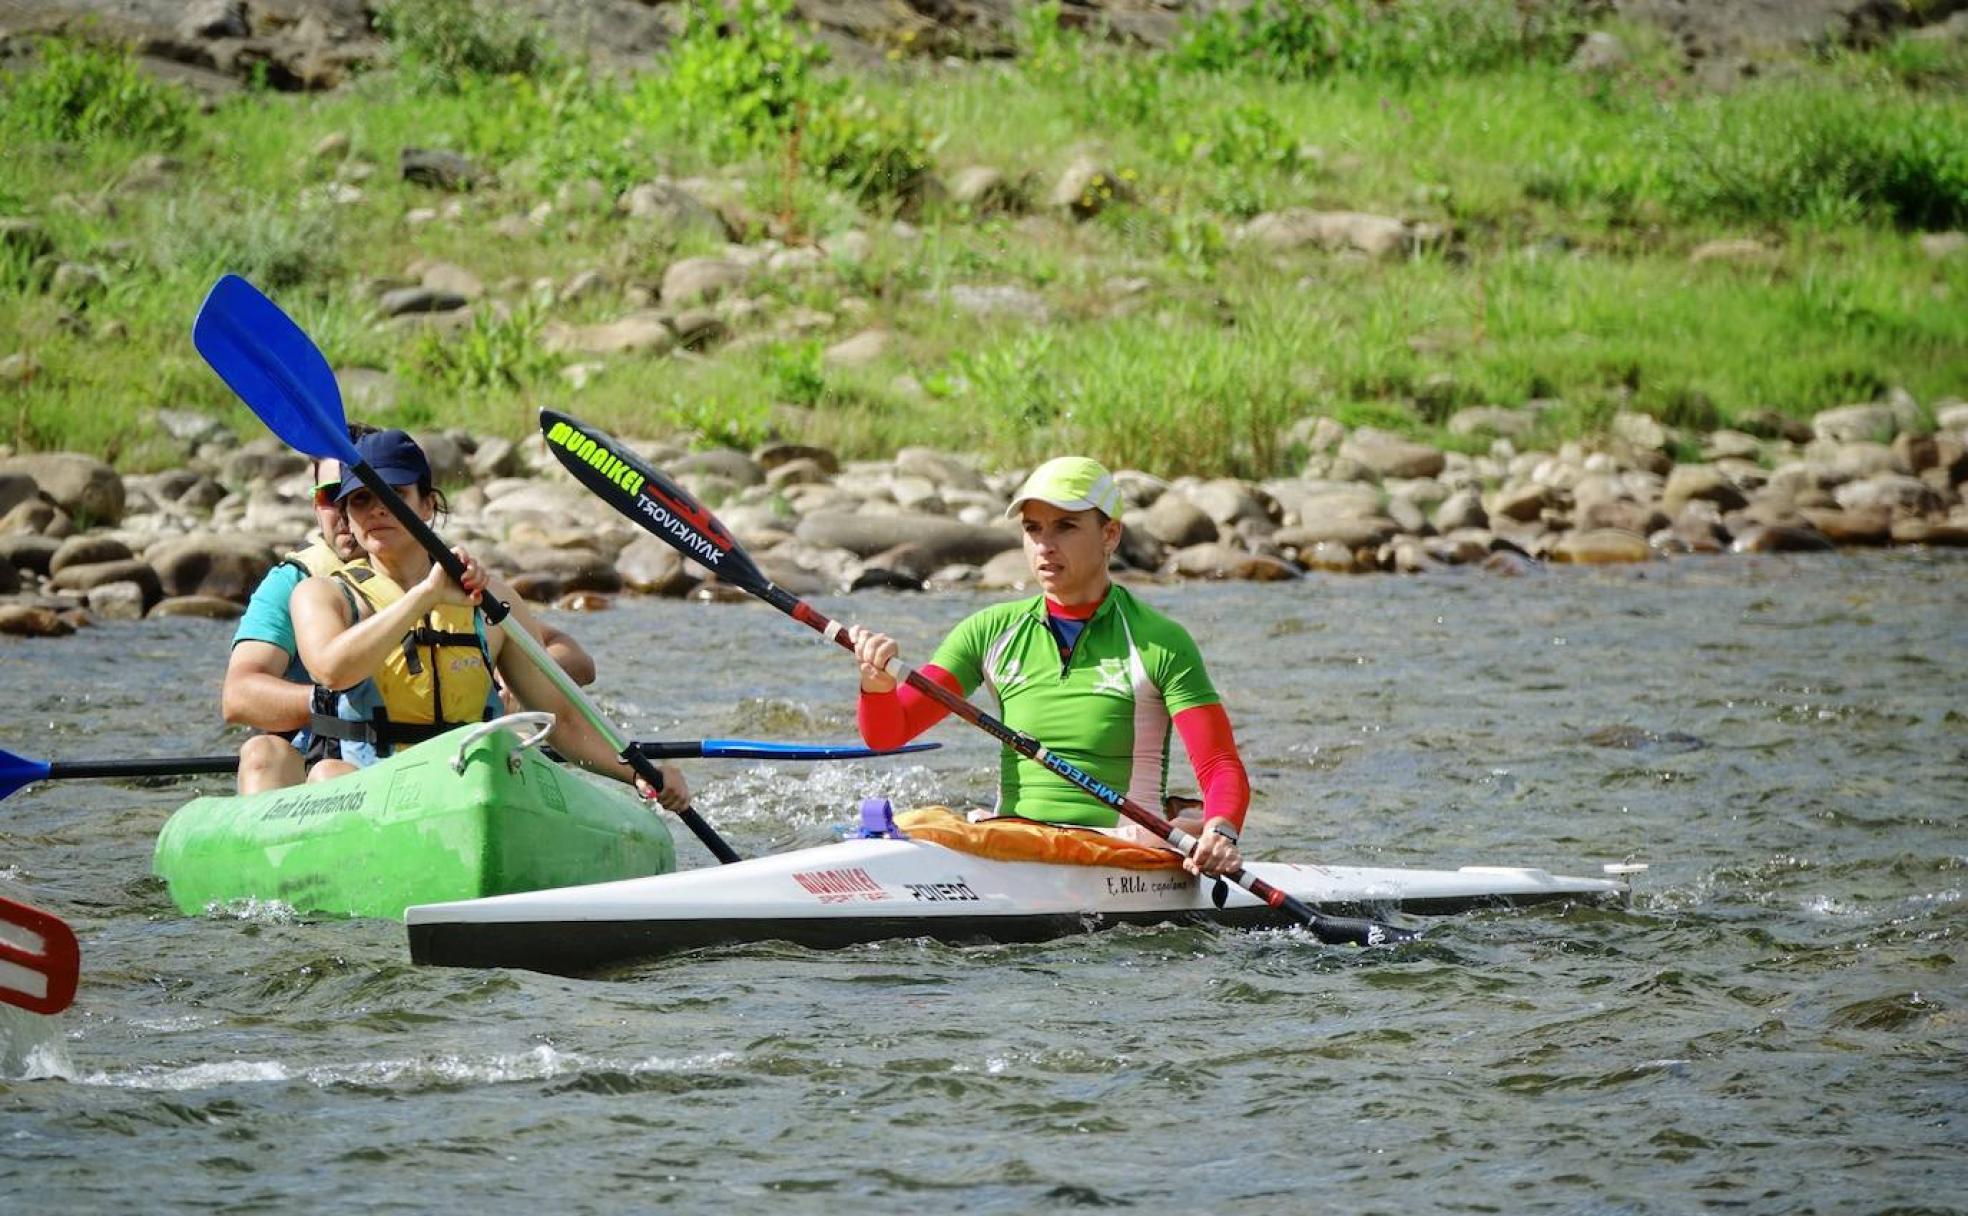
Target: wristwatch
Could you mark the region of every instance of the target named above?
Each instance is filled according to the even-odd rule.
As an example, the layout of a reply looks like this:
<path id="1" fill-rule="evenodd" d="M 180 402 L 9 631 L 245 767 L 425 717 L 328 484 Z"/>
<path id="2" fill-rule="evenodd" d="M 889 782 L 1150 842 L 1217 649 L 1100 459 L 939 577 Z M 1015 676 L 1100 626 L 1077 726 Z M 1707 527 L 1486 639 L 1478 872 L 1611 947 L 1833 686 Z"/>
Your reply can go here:
<path id="1" fill-rule="evenodd" d="M 1223 837 L 1233 844 L 1239 843 L 1239 832 L 1222 819 L 1212 821 L 1205 830 Z"/>

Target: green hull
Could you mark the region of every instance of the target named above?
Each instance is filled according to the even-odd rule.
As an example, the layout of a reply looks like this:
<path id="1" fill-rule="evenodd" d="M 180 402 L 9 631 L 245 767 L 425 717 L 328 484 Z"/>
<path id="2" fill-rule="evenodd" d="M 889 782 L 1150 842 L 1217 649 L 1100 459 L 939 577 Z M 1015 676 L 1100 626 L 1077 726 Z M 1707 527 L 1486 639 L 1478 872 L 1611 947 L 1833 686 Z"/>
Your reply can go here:
<path id="1" fill-rule="evenodd" d="M 468 727 L 462 727 L 364 770 L 327 782 L 242 797 L 204 797 L 185 805 L 167 821 L 158 839 L 153 865 L 180 911 L 195 915 L 213 904 L 247 900 L 277 901 L 305 913 L 400 919 L 406 906 L 667 873 L 675 868 L 673 842 L 657 808 L 640 803 L 623 785 L 601 786 L 516 745 L 513 733 L 498 730 L 469 745 L 462 774 L 451 765 Z"/>

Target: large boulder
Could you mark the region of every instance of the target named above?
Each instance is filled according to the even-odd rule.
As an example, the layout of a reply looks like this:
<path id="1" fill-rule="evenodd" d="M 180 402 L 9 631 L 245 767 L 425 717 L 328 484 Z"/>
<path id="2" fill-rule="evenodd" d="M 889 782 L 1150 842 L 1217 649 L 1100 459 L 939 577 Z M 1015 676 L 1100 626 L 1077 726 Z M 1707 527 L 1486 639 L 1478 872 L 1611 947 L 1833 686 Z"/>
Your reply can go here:
<path id="1" fill-rule="evenodd" d="M 1340 445 L 1339 456 L 1356 461 L 1381 477 L 1410 478 L 1428 478 L 1440 474 L 1446 466 L 1446 458 L 1442 452 L 1428 445 L 1414 442 L 1392 433 L 1371 427 L 1359 427 Z"/>
<path id="2" fill-rule="evenodd" d="M 82 525 L 113 525 L 121 521 L 125 508 L 125 490 L 121 480 L 110 466 L 97 458 L 77 453 L 37 453 L 10 457 L 0 461 L 0 477 L 13 473 L 30 478 L 44 495 Z"/>
<path id="3" fill-rule="evenodd" d="M 1618 528 L 1593 528 L 1564 534 L 1551 548 L 1550 559 L 1555 562 L 1578 564 L 1611 564 L 1649 561 L 1653 554 L 1646 537 L 1640 533 Z"/>
<path id="4" fill-rule="evenodd" d="M 131 582 L 141 588 L 146 606 L 163 598 L 159 576 L 149 565 L 139 560 L 129 559 L 69 566 L 51 578 L 50 587 L 57 591 L 87 592 L 114 582 Z"/>
<path id="5" fill-rule="evenodd" d="M 1747 504 L 1746 496 L 1722 471 L 1710 465 L 1684 464 L 1676 466 L 1669 475 L 1662 496 L 1664 509 L 1670 514 L 1676 514 L 1690 501 L 1712 502 L 1724 511 L 1736 510 Z"/>
<path id="6" fill-rule="evenodd" d="M 191 535 L 162 541 L 146 550 L 144 559 L 156 571 L 164 594 L 169 597 L 209 597 L 244 603 L 275 563 L 266 545 L 239 535 Z"/>
<path id="7" fill-rule="evenodd" d="M 1163 568 L 1163 573 L 1187 577 L 1217 580 L 1284 581 L 1299 577 L 1300 572 L 1291 564 L 1274 557 L 1250 553 L 1227 544 L 1209 543 L 1183 548 L 1171 555 Z"/>
<path id="8" fill-rule="evenodd" d="M 801 521 L 795 533 L 799 540 L 813 546 L 845 549 L 864 559 L 910 542 L 921 546 L 931 557 L 931 569 L 953 563 L 984 564 L 997 554 L 1020 547 L 1019 536 L 1009 528 L 971 525 L 940 517 L 919 514 L 865 515 L 831 511 L 814 513 Z"/>
<path id="9" fill-rule="evenodd" d="M 1145 510 L 1130 519 L 1130 524 L 1138 527 L 1147 535 L 1164 544 L 1180 548 L 1211 542 L 1218 538 L 1219 530 L 1215 522 L 1200 508 L 1178 493 L 1165 493 Z"/>
<path id="10" fill-rule="evenodd" d="M 631 542 L 617 557 L 615 565 L 623 583 L 631 590 L 650 595 L 679 597 L 688 593 L 700 580 L 687 567 L 680 553 L 668 544 L 652 536 L 642 536 Z"/>
<path id="11" fill-rule="evenodd" d="M 116 536 L 104 533 L 92 533 L 72 536 L 62 541 L 49 562 L 48 569 L 49 574 L 58 574 L 67 567 L 102 562 L 127 560 L 135 556 L 128 544 Z"/>

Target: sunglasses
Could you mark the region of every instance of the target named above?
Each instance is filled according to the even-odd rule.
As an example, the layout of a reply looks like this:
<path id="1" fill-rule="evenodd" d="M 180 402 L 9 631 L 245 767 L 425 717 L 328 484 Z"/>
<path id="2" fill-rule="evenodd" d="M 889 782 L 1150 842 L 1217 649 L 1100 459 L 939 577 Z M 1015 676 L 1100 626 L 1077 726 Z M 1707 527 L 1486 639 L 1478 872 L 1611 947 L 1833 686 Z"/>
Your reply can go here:
<path id="1" fill-rule="evenodd" d="M 313 503 L 316 507 L 327 508 L 335 505 L 335 497 L 338 493 L 342 483 L 340 465 L 334 461 L 325 461 L 316 466 L 317 476 L 323 478 L 313 488 Z"/>

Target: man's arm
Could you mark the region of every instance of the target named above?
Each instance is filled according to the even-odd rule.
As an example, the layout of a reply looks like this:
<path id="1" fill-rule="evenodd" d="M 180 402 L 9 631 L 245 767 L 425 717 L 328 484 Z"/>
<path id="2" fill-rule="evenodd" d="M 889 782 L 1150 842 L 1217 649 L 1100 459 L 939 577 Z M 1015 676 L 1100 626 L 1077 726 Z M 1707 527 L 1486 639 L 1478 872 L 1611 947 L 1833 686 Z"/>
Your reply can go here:
<path id="1" fill-rule="evenodd" d="M 225 721 L 279 734 L 307 726 L 311 709 L 311 686 L 290 681 L 284 677 L 293 656 L 275 644 L 247 639 L 236 644 L 230 653 L 221 691 L 222 711 Z"/>

